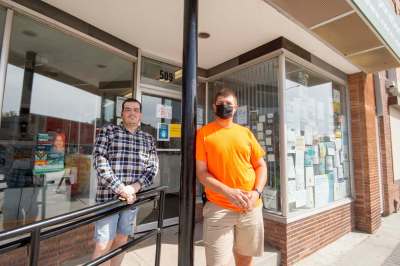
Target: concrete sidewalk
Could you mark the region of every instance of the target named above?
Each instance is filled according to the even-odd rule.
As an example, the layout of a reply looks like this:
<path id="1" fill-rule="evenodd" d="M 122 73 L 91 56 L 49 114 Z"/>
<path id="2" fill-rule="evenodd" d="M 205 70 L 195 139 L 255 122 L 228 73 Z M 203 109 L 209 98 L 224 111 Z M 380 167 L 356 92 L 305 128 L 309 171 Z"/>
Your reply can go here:
<path id="1" fill-rule="evenodd" d="M 155 239 L 150 239 L 142 242 L 126 254 L 123 261 L 122 266 L 129 266 L 133 265 L 138 266 L 153 266 L 155 257 Z M 165 229 L 162 240 L 161 265 L 169 266 L 178 265 L 178 227 L 176 226 Z M 205 254 L 202 239 L 202 225 L 196 223 L 194 239 L 194 266 L 206 266 Z M 255 266 L 279 266 L 279 252 L 271 248 L 265 247 L 264 256 L 262 257 L 255 258 Z"/>
<path id="2" fill-rule="evenodd" d="M 400 266 L 400 213 L 396 213 L 382 219 L 382 226 L 373 234 L 368 234 L 357 232 L 350 233 L 306 258 L 295 265 L 296 266 L 382 266 Z"/>

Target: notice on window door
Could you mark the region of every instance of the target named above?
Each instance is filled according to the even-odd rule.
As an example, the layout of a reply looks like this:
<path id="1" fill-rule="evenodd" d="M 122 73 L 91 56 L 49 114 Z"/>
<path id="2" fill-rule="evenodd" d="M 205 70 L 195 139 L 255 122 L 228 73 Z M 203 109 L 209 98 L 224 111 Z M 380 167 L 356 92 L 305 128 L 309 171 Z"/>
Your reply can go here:
<path id="1" fill-rule="evenodd" d="M 165 105 L 159 104 L 157 104 L 156 109 L 156 116 L 157 118 L 172 119 L 172 106 Z"/>
<path id="2" fill-rule="evenodd" d="M 162 123 L 158 123 L 157 134 L 157 141 L 169 141 L 170 139 L 169 124 Z"/>
<path id="3" fill-rule="evenodd" d="M 170 138 L 181 138 L 181 124 L 170 124 L 169 126 L 170 134 Z"/>

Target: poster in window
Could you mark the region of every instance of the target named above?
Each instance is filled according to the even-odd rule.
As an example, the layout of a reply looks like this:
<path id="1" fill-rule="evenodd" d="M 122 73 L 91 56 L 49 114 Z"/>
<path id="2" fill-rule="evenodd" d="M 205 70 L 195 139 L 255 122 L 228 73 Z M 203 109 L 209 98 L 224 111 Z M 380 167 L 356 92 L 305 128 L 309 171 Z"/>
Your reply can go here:
<path id="1" fill-rule="evenodd" d="M 158 123 L 157 132 L 157 141 L 169 141 L 170 139 L 170 137 L 169 124 L 163 123 Z"/>
<path id="2" fill-rule="evenodd" d="M 314 163 L 314 159 L 316 155 L 315 154 L 315 150 L 313 146 L 307 146 L 305 150 L 304 164 L 307 168 L 307 166 L 312 166 Z"/>
<path id="3" fill-rule="evenodd" d="M 203 118 L 204 114 L 204 112 L 203 108 L 199 107 L 197 107 L 197 124 L 203 125 L 204 122 Z"/>
<path id="4" fill-rule="evenodd" d="M 242 105 L 244 106 L 239 106 L 237 110 L 236 111 L 236 120 L 239 125 L 247 125 L 247 105 Z"/>
<path id="5" fill-rule="evenodd" d="M 65 133 L 47 132 L 44 133 L 39 133 L 37 137 L 37 143 L 35 147 L 34 154 L 34 168 L 33 170 L 34 174 L 43 174 L 45 173 L 62 171 L 64 170 L 65 150 Z"/>
<path id="6" fill-rule="evenodd" d="M 253 110 L 249 112 L 250 117 L 250 121 L 253 122 L 257 122 L 258 120 L 258 110 Z"/>
<path id="7" fill-rule="evenodd" d="M 172 119 L 172 106 L 167 105 L 157 104 L 156 109 L 156 116 L 157 118 Z"/>

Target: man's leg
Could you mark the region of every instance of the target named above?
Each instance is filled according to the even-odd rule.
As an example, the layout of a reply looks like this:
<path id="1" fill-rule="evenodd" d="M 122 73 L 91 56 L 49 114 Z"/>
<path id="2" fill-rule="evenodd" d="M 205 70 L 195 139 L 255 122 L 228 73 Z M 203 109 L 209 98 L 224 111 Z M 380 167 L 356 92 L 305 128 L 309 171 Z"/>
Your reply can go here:
<path id="1" fill-rule="evenodd" d="M 117 248 L 127 243 L 129 235 L 133 235 L 133 229 L 135 222 L 136 224 L 137 209 L 136 208 L 134 209 L 130 209 L 120 212 L 119 217 L 117 231 L 117 235 L 113 243 L 112 248 L 113 249 Z M 120 266 L 124 257 L 125 253 L 121 253 L 121 254 L 111 259 L 111 266 Z"/>
<path id="2" fill-rule="evenodd" d="M 236 252 L 234 252 L 235 262 L 236 262 L 236 266 L 253 266 L 253 257 L 251 256 L 247 256 L 241 255 Z"/>
<path id="3" fill-rule="evenodd" d="M 118 220 L 119 214 L 114 214 L 98 221 L 95 224 L 95 237 L 96 243 L 94 252 L 92 256 L 92 260 L 93 259 L 97 258 L 105 254 L 110 251 L 113 244 L 117 229 Z M 102 266 L 109 266 L 111 261 L 108 261 L 104 263 L 103 262 Z"/>
<path id="4" fill-rule="evenodd" d="M 264 251 L 264 232 L 262 212 L 261 206 L 248 212 L 240 214 L 240 218 L 238 223 L 235 227 L 235 240 L 234 251 L 236 263 L 237 266 L 253 266 L 253 256 L 262 256 Z"/>
<path id="5" fill-rule="evenodd" d="M 105 254 L 112 249 L 111 248 L 111 247 L 113 243 L 112 239 L 111 241 L 101 242 L 96 242 L 95 248 L 94 252 L 92 256 L 92 259 L 95 259 Z M 103 266 L 110 266 L 110 261 L 108 261 L 101 264 Z"/>
<path id="6" fill-rule="evenodd" d="M 121 234 L 117 234 L 116 238 L 114 239 L 113 244 L 111 248 L 111 250 L 113 250 L 121 246 L 126 243 L 127 243 L 128 239 L 128 236 L 126 235 Z M 110 266 L 120 266 L 124 257 L 125 253 L 121 253 L 120 255 L 114 257 L 110 260 L 111 262 Z"/>
<path id="7" fill-rule="evenodd" d="M 238 218 L 237 213 L 220 207 L 210 202 L 207 202 L 203 209 L 203 214 L 204 218 L 203 225 L 203 238 L 205 249 L 207 266 L 228 266 L 233 265 L 233 258 L 232 254 L 234 237 L 233 233 L 234 225 Z"/>

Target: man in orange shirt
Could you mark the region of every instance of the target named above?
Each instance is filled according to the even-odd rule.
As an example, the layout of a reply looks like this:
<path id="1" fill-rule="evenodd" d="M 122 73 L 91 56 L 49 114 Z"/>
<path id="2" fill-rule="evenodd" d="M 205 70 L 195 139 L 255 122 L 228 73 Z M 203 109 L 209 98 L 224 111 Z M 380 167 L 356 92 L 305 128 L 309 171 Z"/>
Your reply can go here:
<path id="1" fill-rule="evenodd" d="M 262 256 L 264 249 L 264 234 L 261 195 L 267 179 L 267 167 L 263 158 L 265 153 L 249 129 L 233 123 L 233 116 L 237 109 L 237 97 L 231 89 L 222 89 L 215 95 L 213 107 L 216 117 L 214 121 L 198 130 L 196 142 L 196 173 L 199 180 L 204 186 L 208 201 L 204 207 L 203 212 L 204 219 L 203 232 L 206 254 L 207 266 L 233 265 L 232 258 L 232 250 L 237 266 L 253 265 L 253 256 Z"/>

